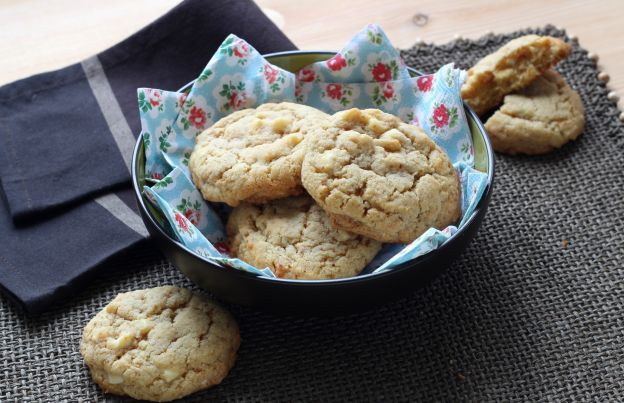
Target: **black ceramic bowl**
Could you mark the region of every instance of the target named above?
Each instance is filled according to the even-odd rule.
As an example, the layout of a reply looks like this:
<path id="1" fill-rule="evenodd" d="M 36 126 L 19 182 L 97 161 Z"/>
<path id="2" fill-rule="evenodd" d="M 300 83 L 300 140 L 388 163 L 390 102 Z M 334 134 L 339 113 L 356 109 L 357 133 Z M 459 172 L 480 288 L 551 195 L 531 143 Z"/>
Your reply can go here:
<path id="1" fill-rule="evenodd" d="M 151 205 L 143 194 L 145 156 L 141 137 L 137 140 L 132 161 L 133 185 L 142 218 L 156 244 L 173 265 L 199 286 L 225 301 L 272 312 L 302 315 L 334 315 L 365 310 L 405 295 L 425 285 L 451 265 L 474 237 L 484 217 L 491 196 L 494 174 L 494 164 L 493 153 L 483 125 L 476 115 L 469 107 L 464 106 L 471 130 L 475 149 L 475 168 L 488 174 L 488 185 L 482 198 L 469 221 L 441 247 L 420 257 L 404 263 L 388 272 L 377 274 L 365 274 L 350 278 L 318 281 L 277 279 L 261 277 L 233 269 L 216 266 L 187 248 L 167 233 L 163 225 L 163 217 Z M 289 71 L 295 71 L 309 63 L 330 58 L 336 52 L 318 52 L 294 51 L 270 54 L 265 56 L 268 61 Z M 411 70 L 412 75 L 420 75 L 416 70 Z"/>

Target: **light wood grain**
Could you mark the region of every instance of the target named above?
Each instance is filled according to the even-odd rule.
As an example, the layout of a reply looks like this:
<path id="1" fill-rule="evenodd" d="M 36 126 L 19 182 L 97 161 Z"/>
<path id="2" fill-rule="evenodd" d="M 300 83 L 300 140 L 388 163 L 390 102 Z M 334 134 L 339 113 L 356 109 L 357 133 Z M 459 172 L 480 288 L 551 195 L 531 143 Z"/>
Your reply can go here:
<path id="1" fill-rule="evenodd" d="M 317 0 L 307 1 L 285 0 L 258 0 L 258 4 L 265 9 L 297 46 L 309 49 L 336 49 L 341 47 L 350 36 L 366 24 L 372 22 L 380 23 L 397 47 L 410 47 L 419 37 L 427 42 L 441 43 L 451 40 L 455 34 L 474 39 L 489 31 L 498 33 L 550 23 L 560 26 L 580 38 L 581 45 L 600 56 L 599 67 L 611 75 L 609 86 L 619 94 L 624 95 L 624 11 L 624 0 L 591 1 L 556 1 L 534 0 L 512 1 L 458 0 L 445 1 L 437 0 L 403 0 L 389 1 L 367 0 Z M 0 85 L 40 72 L 63 67 L 113 45 L 164 13 L 177 4 L 178 0 L 109 0 L 105 2 L 92 0 L 0 0 Z M 415 13 L 428 14 L 429 22 L 421 28 L 411 21 Z M 207 7 L 217 0 L 206 0 Z"/>

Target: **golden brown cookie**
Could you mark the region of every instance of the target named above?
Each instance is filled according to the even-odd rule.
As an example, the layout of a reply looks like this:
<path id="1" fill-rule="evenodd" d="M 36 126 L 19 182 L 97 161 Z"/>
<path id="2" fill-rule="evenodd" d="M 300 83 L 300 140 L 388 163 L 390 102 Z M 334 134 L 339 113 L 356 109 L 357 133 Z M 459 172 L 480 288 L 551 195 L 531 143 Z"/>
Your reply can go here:
<path id="1" fill-rule="evenodd" d="M 545 73 L 526 88 L 519 92 L 505 96 L 503 106 L 489 118 L 485 125 L 488 134 L 494 149 L 499 152 L 513 154 L 543 154 L 560 147 L 569 141 L 576 139 L 582 133 L 584 126 L 584 108 L 580 97 L 565 81 L 557 72 L 551 70 Z"/>
<path id="2" fill-rule="evenodd" d="M 570 45 L 558 38 L 534 35 L 526 35 L 509 42 L 498 50 L 482 59 L 468 71 L 466 81 L 462 87 L 461 92 L 462 97 L 474 110 L 478 115 L 482 115 L 501 103 L 505 95 L 524 88 L 545 71 L 570 54 Z"/>
<path id="3" fill-rule="evenodd" d="M 306 279 L 310 280 L 327 279 L 355 276 L 369 263 L 381 248 L 381 244 L 376 241 L 332 227 L 325 212 L 307 195 L 276 200 L 261 206 L 246 204 L 240 205 L 232 211 L 227 224 L 227 229 L 231 251 L 239 258 L 259 268 L 269 267 L 279 277 L 293 279 Z"/>
<path id="4" fill-rule="evenodd" d="M 218 384 L 223 380 L 234 364 L 240 341 L 238 325 L 227 311 L 201 295 L 192 294 L 189 290 L 170 286 L 121 293 L 90 321 L 84 329 L 80 350 L 91 371 L 92 378 L 105 392 L 128 396 L 138 399 L 157 401 L 170 401 Z"/>
<path id="5" fill-rule="evenodd" d="M 353 109 L 333 114 L 329 126 L 313 131 L 308 139 L 308 150 L 302 168 L 302 181 L 305 188 L 328 214 L 333 226 L 384 242 L 411 242 L 431 227 L 443 228 L 457 220 L 460 214 L 460 190 L 458 176 L 447 155 L 419 127 L 403 123 L 399 118 L 375 109 L 360 110 Z"/>
<path id="6" fill-rule="evenodd" d="M 196 140 L 196 145 L 191 155 L 189 165 L 193 181 L 206 200 L 226 203 L 233 207 L 242 202 L 259 203 L 301 193 L 300 169 L 304 153 L 303 141 L 307 132 L 329 116 L 324 113 L 308 106 L 284 102 L 264 104 L 255 109 L 247 109 L 235 112 L 217 122 L 210 128 L 201 133 Z"/>

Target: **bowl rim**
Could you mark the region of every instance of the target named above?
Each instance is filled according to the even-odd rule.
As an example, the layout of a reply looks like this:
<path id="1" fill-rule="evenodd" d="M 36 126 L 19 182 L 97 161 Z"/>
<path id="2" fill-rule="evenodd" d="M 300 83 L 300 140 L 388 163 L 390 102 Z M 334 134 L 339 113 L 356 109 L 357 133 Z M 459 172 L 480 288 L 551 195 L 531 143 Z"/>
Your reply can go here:
<path id="1" fill-rule="evenodd" d="M 136 198 L 143 215 L 161 235 L 176 247 L 202 261 L 212 269 L 219 270 L 228 270 L 235 275 L 241 275 L 251 280 L 263 282 L 282 283 L 291 285 L 312 287 L 319 286 L 334 286 L 359 282 L 395 275 L 405 270 L 413 270 L 412 266 L 431 257 L 436 254 L 443 253 L 452 241 L 468 229 L 476 219 L 480 210 L 486 206 L 488 195 L 492 190 L 494 178 L 494 152 L 485 128 L 478 115 L 463 101 L 465 113 L 472 118 L 483 138 L 487 155 L 488 169 L 487 184 L 481 199 L 464 225 L 460 228 L 441 246 L 434 250 L 412 259 L 399 264 L 391 270 L 378 273 L 368 273 L 345 278 L 316 280 L 288 279 L 259 276 L 255 274 L 238 270 L 221 267 L 216 265 L 193 251 L 164 231 L 153 217 L 145 204 L 146 202 L 138 183 L 138 160 L 139 150 L 143 145 L 142 136 L 138 136 L 133 152 L 132 161 L 132 183 Z M 266 59 L 277 57 L 312 54 L 334 55 L 338 52 L 323 50 L 296 50 L 267 53 L 262 55 Z M 419 75 L 424 75 L 425 73 L 408 66 L 408 70 Z M 184 91 L 193 84 L 195 79 L 182 87 L 178 92 Z"/>

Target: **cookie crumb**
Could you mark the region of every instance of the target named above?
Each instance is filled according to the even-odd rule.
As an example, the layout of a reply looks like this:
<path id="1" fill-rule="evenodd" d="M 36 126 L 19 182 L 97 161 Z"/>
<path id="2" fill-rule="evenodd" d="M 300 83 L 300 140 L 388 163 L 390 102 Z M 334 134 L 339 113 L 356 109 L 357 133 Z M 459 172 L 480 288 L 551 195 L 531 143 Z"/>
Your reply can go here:
<path id="1" fill-rule="evenodd" d="M 563 239 L 562 242 L 562 247 L 565 249 L 567 249 L 570 243 L 569 240 L 565 239 Z"/>

